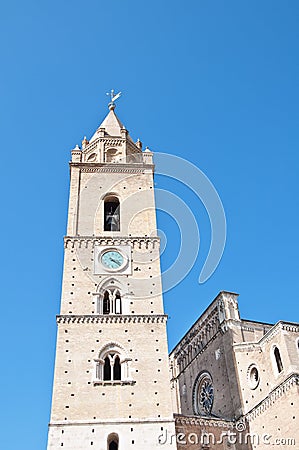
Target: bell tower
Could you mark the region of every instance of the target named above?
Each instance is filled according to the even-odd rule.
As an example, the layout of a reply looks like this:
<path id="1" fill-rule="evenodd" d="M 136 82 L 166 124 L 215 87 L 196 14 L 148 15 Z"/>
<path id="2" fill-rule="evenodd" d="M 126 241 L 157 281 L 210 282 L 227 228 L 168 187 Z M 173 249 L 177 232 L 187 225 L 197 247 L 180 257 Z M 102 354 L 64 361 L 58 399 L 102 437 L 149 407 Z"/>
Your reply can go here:
<path id="1" fill-rule="evenodd" d="M 56 316 L 58 329 L 51 415 L 49 427 L 48 450 L 57 450 L 63 447 L 67 450 L 94 448 L 99 450 L 160 449 L 176 449 L 175 438 L 161 445 L 158 437 L 162 435 L 175 436 L 173 412 L 170 389 L 166 327 L 167 318 L 164 313 L 163 306 L 159 251 L 159 239 L 157 235 L 153 178 L 153 154 L 147 149 L 143 152 L 141 141 L 134 142 L 128 132 L 115 113 L 115 103 L 109 103 L 109 113 L 89 141 L 85 137 L 81 146 L 72 150 L 70 166 L 70 189 L 67 234 L 64 241 L 64 264 L 60 315 Z"/>

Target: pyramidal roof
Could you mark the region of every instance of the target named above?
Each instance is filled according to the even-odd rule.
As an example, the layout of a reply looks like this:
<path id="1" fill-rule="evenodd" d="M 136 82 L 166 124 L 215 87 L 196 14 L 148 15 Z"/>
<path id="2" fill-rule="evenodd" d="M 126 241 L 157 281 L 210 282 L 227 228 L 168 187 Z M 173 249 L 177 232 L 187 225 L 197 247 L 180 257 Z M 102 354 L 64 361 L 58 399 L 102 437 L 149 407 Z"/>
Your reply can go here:
<path id="1" fill-rule="evenodd" d="M 90 142 L 94 140 L 98 137 L 98 133 L 100 129 L 104 129 L 105 131 L 105 135 L 107 135 L 115 137 L 121 137 L 122 135 L 121 130 L 126 128 L 124 126 L 117 116 L 114 111 L 115 107 L 115 105 L 110 103 L 109 107 L 110 111 L 109 112 L 94 134 L 90 140 Z"/>

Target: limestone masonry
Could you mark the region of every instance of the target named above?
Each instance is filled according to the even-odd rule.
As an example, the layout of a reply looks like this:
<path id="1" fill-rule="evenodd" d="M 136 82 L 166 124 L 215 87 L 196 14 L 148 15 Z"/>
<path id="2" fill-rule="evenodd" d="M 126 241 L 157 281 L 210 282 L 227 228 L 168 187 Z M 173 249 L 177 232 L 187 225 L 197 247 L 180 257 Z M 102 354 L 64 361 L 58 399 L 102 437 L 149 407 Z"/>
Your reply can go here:
<path id="1" fill-rule="evenodd" d="M 209 449 L 236 450 L 293 448 L 299 449 L 298 415 L 299 361 L 299 324 L 280 321 L 274 325 L 240 319 L 236 293 L 221 292 L 168 356 L 166 321 L 163 305 L 159 250 L 159 239 L 157 235 L 153 179 L 154 169 L 152 151 L 144 150 L 140 141 L 134 142 L 114 112 L 115 103 L 109 103 L 109 113 L 90 140 L 84 139 L 81 147 L 73 149 L 70 165 L 70 192 L 60 314 L 56 317 L 58 328 L 52 406 L 47 450 L 81 450 L 91 449 L 100 450 Z"/>

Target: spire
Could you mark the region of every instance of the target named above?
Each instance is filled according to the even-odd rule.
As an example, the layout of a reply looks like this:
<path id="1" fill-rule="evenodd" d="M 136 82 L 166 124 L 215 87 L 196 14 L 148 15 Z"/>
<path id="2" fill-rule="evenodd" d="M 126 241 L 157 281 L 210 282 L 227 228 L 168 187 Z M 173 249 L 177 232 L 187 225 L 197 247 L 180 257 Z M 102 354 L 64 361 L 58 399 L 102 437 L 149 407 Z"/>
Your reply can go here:
<path id="1" fill-rule="evenodd" d="M 118 137 L 123 137 L 126 130 L 124 126 L 117 116 L 114 111 L 116 106 L 115 101 L 121 96 L 121 92 L 115 95 L 114 90 L 110 90 L 112 91 L 106 95 L 109 95 L 111 99 L 110 103 L 108 104 L 109 112 L 94 134 L 90 140 L 90 142 L 94 141 L 99 135 L 101 131 L 104 131 L 105 136 Z"/>
<path id="2" fill-rule="evenodd" d="M 142 153 L 142 144 L 140 140 L 135 143 L 130 136 L 127 130 L 115 113 L 115 101 L 120 97 L 121 92 L 115 95 L 113 90 L 108 94 L 111 100 L 108 105 L 109 111 L 89 141 L 85 136 L 82 142 L 82 151 L 79 155 L 77 149 L 72 152 L 73 159 L 71 160 L 75 162 L 106 163 L 141 163 L 152 164 L 152 154 L 150 151 L 146 153 Z"/>

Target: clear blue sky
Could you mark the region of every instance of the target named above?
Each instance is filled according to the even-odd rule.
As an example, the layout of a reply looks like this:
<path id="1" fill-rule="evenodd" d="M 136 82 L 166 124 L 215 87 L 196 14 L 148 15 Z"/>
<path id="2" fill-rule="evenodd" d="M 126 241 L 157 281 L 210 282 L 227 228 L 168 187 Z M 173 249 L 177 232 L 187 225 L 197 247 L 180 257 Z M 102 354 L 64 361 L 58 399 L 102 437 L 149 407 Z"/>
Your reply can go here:
<path id="1" fill-rule="evenodd" d="M 169 315 L 169 340 L 171 348 L 221 289 L 239 292 L 241 315 L 248 319 L 275 322 L 281 319 L 298 322 L 298 191 L 299 19 L 298 0 L 170 1 L 74 1 L 18 2 L 13 0 L 2 4 L 0 14 L 0 42 L 2 68 L 0 74 L 1 109 L 2 209 L 1 232 L 2 237 L 1 424 L 0 449 L 40 450 L 45 448 L 50 407 L 56 327 L 55 316 L 59 310 L 64 235 L 66 227 L 70 149 L 86 135 L 90 136 L 107 112 L 106 92 L 112 87 L 125 93 L 118 103 L 117 113 L 135 139 L 139 138 L 154 151 L 166 152 L 186 158 L 198 166 L 212 181 L 220 195 L 226 212 L 228 231 L 226 249 L 217 271 L 204 285 L 198 285 L 197 278 L 207 253 L 210 241 L 208 216 L 200 203 L 185 187 L 166 179 L 157 178 L 157 184 L 173 191 L 194 209 L 199 225 L 202 239 L 200 253 L 192 272 L 180 285 L 164 296 L 166 311 Z M 168 241 L 175 240 L 177 229 L 165 213 L 158 216 L 160 226 L 168 235 Z M 175 245 L 167 248 L 162 263 L 165 268 L 175 256 Z"/>

